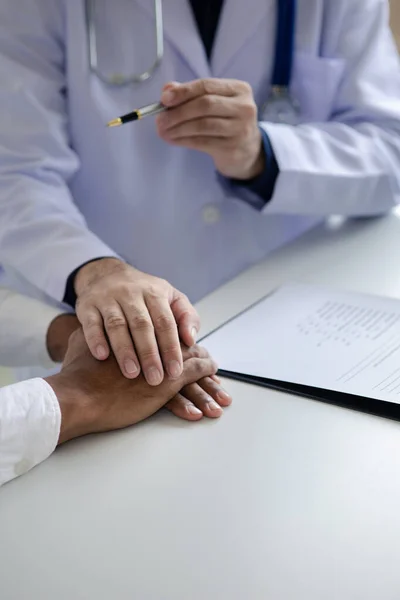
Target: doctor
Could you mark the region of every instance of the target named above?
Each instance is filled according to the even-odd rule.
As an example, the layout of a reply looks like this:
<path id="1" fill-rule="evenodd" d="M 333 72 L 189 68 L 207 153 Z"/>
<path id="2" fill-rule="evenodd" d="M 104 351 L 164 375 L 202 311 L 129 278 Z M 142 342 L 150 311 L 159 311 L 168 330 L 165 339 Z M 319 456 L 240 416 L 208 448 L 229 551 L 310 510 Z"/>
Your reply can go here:
<path id="1" fill-rule="evenodd" d="M 158 385 L 165 373 L 178 378 L 183 368 L 178 335 L 187 344 L 192 344 L 199 329 L 198 317 L 191 304 L 306 230 L 328 215 L 372 216 L 388 212 L 398 203 L 400 175 L 400 76 L 398 56 L 389 29 L 387 0 L 196 0 L 115 0 L 19 0 L 17 12 L 13 0 L 2 0 L 0 7 L 0 254 L 10 280 L 16 285 L 75 306 L 92 354 L 102 360 L 110 353 L 109 341 L 125 377 L 136 378 L 141 369 L 150 385 Z M 113 130 L 105 127 L 108 120 L 160 99 L 171 110 Z"/>

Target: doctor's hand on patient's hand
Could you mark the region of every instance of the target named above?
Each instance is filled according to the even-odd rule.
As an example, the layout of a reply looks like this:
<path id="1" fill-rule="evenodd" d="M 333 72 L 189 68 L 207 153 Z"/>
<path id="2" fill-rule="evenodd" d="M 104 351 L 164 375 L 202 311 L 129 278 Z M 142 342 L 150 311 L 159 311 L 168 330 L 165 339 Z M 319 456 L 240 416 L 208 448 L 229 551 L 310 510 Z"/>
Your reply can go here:
<path id="1" fill-rule="evenodd" d="M 158 115 L 157 120 L 157 127 L 160 137 L 170 144 L 204 152 L 210 155 L 213 159 L 217 170 L 225 177 L 243 180 L 252 179 L 263 172 L 265 161 L 262 139 L 257 120 L 257 109 L 250 84 L 242 81 L 223 79 L 203 79 L 181 84 L 172 82 L 165 86 L 160 100 L 169 110 Z"/>
<path id="2" fill-rule="evenodd" d="M 179 392 L 166 406 L 174 415 L 186 420 L 196 421 L 205 416 L 211 418 L 217 418 L 221 416 L 224 408 L 230 405 L 232 401 L 231 397 L 222 387 L 218 378 L 214 376 L 202 378 L 182 388 Z M 47 334 L 47 346 L 49 354 L 54 362 L 63 362 L 67 352 L 70 338 L 73 332 L 80 328 L 80 324 L 76 316 L 69 314 L 63 314 L 56 317 L 49 326 Z M 184 361 L 196 355 L 198 351 L 195 346 L 188 348 L 181 346 Z M 202 356 L 207 354 L 202 351 Z"/>
<path id="3" fill-rule="evenodd" d="M 149 386 L 142 375 L 132 382 L 122 375 L 115 359 L 112 355 L 105 362 L 99 362 L 93 358 L 86 344 L 82 330 L 80 329 L 71 335 L 69 346 L 61 373 L 45 379 L 53 389 L 59 402 L 62 416 L 59 443 L 88 434 L 124 428 L 135 424 L 147 418 L 159 410 L 185 386 L 214 375 L 217 367 L 205 350 L 197 346 L 183 351 L 185 355 L 181 376 L 173 380 L 168 377 L 156 388 Z"/>
<path id="4" fill-rule="evenodd" d="M 127 378 L 135 379 L 142 371 L 149 385 L 158 386 L 163 380 L 165 373 L 175 380 L 182 375 L 183 363 L 180 340 L 189 347 L 194 344 L 200 325 L 198 314 L 185 295 L 174 288 L 166 281 L 141 272 L 118 259 L 106 258 L 88 264 L 81 268 L 75 279 L 75 289 L 77 296 L 76 312 L 83 329 L 87 343 L 94 357 L 104 361 L 113 351 L 122 372 Z"/>

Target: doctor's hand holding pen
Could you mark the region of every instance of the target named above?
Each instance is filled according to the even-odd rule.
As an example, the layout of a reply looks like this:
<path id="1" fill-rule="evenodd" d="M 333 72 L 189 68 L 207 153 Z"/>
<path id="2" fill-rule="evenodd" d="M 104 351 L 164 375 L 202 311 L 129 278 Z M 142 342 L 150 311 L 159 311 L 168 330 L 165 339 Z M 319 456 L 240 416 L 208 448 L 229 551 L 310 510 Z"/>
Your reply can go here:
<path id="1" fill-rule="evenodd" d="M 237 80 L 210 78 L 181 83 L 171 82 L 164 86 L 161 97 L 161 102 L 146 106 L 110 121 L 107 126 L 113 127 L 136 121 L 148 116 L 158 115 L 156 122 L 159 136 L 167 143 L 206 153 L 212 157 L 217 171 L 225 177 L 238 180 L 250 180 L 260 175 L 266 167 L 266 159 L 262 135 L 258 123 L 258 111 L 251 86 L 246 82 Z"/>
<path id="2" fill-rule="evenodd" d="M 184 83 L 170 83 L 165 86 L 161 98 L 161 103 L 168 109 L 157 116 L 157 126 L 160 137 L 167 143 L 207 153 L 213 158 L 216 169 L 223 176 L 239 180 L 250 180 L 261 174 L 265 167 L 265 159 L 261 133 L 258 124 L 258 113 L 251 86 L 243 81 L 224 79 L 202 79 Z"/>

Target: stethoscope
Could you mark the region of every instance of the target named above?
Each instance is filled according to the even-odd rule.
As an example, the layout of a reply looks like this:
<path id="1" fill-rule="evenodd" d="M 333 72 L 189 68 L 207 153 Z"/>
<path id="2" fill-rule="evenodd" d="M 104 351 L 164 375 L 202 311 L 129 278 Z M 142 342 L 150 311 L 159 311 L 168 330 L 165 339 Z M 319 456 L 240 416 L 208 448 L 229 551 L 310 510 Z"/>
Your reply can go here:
<path id="1" fill-rule="evenodd" d="M 299 105 L 291 93 L 290 88 L 293 66 L 297 0 L 277 0 L 277 30 L 275 50 L 275 57 L 272 80 L 269 95 L 261 111 L 262 119 L 290 124 L 298 122 Z M 163 25 L 163 15 L 162 0 L 154 0 L 155 22 L 155 55 L 153 63 L 143 72 L 127 76 L 117 73 L 108 76 L 103 73 L 98 63 L 98 44 L 95 20 L 95 8 L 96 0 L 85 0 L 89 63 L 90 71 L 106 84 L 118 87 L 145 82 L 152 77 L 163 60 L 164 54 Z"/>
<path id="2" fill-rule="evenodd" d="M 161 63 L 164 56 L 163 16 L 162 5 L 162 0 L 154 0 L 155 22 L 155 56 L 154 61 L 145 72 L 127 76 L 117 73 L 107 76 L 102 72 L 98 64 L 98 55 L 97 50 L 98 46 L 95 19 L 95 8 L 96 0 L 85 0 L 86 23 L 88 40 L 88 45 L 89 63 L 90 71 L 96 75 L 103 82 L 111 86 L 125 86 L 131 84 L 135 84 L 144 82 L 151 78 Z"/>

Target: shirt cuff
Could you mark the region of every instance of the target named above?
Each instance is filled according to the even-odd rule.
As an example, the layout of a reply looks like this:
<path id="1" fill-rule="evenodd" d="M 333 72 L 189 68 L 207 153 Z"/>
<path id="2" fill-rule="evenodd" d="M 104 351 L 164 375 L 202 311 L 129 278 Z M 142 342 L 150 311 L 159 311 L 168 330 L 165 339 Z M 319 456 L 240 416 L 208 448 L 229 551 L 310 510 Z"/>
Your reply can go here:
<path id="1" fill-rule="evenodd" d="M 89 260 L 85 262 L 76 268 L 69 276 L 66 283 L 65 291 L 63 299 L 63 302 L 75 310 L 77 300 L 77 296 L 75 290 L 75 280 L 77 275 L 81 268 L 82 268 L 88 264 L 101 260 L 105 258 L 116 258 L 116 254 L 112 256 L 103 256 Z"/>
<path id="2" fill-rule="evenodd" d="M 61 410 L 56 396 L 50 385 L 42 379 L 37 378 L 2 388 L 0 392 L 0 421 L 2 425 L 0 432 L 0 485 L 27 472 L 50 456 L 57 446 L 61 424 Z"/>
<path id="3" fill-rule="evenodd" d="M 265 158 L 265 167 L 262 173 L 258 176 L 249 180 L 239 180 L 233 179 L 227 180 L 235 189 L 235 195 L 239 195 L 240 198 L 258 210 L 262 211 L 272 198 L 274 194 L 275 187 L 279 174 L 279 166 L 271 143 L 268 134 L 260 127 Z"/>

